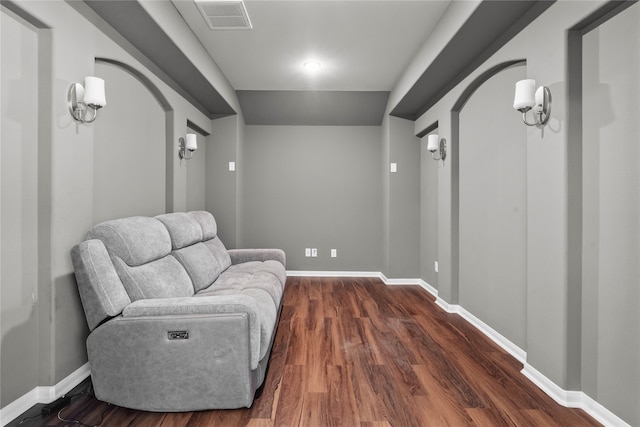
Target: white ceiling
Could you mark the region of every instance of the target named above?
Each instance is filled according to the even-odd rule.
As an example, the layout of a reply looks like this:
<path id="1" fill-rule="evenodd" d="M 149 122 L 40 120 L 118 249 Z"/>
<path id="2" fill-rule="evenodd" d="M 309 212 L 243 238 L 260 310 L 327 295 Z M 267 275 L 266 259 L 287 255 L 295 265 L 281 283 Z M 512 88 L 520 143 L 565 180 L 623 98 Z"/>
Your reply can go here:
<path id="1" fill-rule="evenodd" d="M 265 90 L 274 91 L 303 90 L 340 91 L 390 91 L 417 51 L 426 39 L 451 0 L 295 0 L 282 1 L 260 0 L 245 0 L 246 9 L 253 25 L 253 30 L 210 30 L 193 0 L 172 0 L 175 6 L 221 70 L 236 90 Z M 311 59 L 319 61 L 322 65 L 319 71 L 310 74 L 303 69 L 302 63 Z"/>

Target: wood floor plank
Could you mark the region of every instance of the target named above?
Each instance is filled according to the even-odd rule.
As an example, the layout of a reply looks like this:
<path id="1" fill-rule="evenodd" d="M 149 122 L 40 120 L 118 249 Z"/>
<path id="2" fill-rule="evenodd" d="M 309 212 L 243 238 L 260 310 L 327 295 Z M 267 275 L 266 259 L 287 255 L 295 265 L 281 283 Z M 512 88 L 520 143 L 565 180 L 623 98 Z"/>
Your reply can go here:
<path id="1" fill-rule="evenodd" d="M 356 426 L 360 424 L 359 408 L 355 399 L 354 386 L 350 379 L 350 373 L 351 367 L 347 366 L 328 366 L 327 370 L 329 389 L 328 393 L 330 416 L 333 424 L 345 426 Z"/>
<path id="2" fill-rule="evenodd" d="M 359 427 L 486 427 L 540 426 L 551 427 L 594 427 L 600 425 L 582 410 L 561 407 L 520 373 L 522 365 L 458 315 L 446 313 L 436 305 L 434 297 L 418 286 L 387 286 L 377 278 L 331 278 L 289 277 L 283 298 L 283 306 L 264 384 L 250 409 L 218 410 L 170 414 L 136 411 L 105 404 L 90 396 L 78 398 L 62 412 L 65 418 L 95 425 L 103 419 L 101 426 L 223 427 L 326 427 L 330 426 Z M 48 426 L 68 425 L 53 415 L 41 421 Z"/>

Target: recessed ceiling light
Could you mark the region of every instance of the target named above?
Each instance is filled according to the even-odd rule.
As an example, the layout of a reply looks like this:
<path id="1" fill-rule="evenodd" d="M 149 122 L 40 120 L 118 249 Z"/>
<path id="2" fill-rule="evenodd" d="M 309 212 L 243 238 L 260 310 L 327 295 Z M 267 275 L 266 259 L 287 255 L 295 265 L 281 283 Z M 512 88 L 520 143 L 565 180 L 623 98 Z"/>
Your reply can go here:
<path id="1" fill-rule="evenodd" d="M 314 71 L 320 69 L 321 65 L 321 63 L 316 61 L 307 61 L 303 63 L 303 67 L 307 70 Z"/>

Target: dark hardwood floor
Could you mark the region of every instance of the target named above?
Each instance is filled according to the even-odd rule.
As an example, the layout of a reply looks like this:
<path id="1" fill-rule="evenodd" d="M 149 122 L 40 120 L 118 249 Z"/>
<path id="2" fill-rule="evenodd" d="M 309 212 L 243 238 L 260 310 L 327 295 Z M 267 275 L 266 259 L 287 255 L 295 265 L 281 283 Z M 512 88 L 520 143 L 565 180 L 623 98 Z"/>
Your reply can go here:
<path id="1" fill-rule="evenodd" d="M 177 413 L 147 413 L 108 405 L 88 395 L 78 396 L 60 415 L 67 420 L 78 420 L 87 425 L 118 426 L 190 426 L 250 426 L 254 427 L 291 426 L 399 427 L 436 426 L 597 426 L 601 425 L 583 411 L 561 407 L 521 374 L 522 365 L 457 315 L 447 314 L 435 305 L 433 297 L 417 286 L 386 286 L 379 279 L 360 278 L 307 278 L 289 277 L 285 293 L 281 318 L 264 387 L 250 409 Z M 44 419 L 33 420 L 37 425 L 62 426 L 72 424 L 61 421 L 53 414 Z"/>

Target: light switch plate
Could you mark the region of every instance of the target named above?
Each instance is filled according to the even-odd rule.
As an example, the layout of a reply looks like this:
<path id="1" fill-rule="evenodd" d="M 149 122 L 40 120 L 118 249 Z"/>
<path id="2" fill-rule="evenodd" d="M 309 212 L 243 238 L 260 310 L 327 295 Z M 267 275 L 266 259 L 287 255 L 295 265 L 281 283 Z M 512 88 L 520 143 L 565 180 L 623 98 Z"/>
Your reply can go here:
<path id="1" fill-rule="evenodd" d="M 234 171 L 236 170 L 236 166 L 235 162 L 231 161 L 230 163 L 229 161 L 229 171 Z"/>
<path id="2" fill-rule="evenodd" d="M 390 163 L 390 172 L 392 173 L 396 173 L 397 171 L 397 163 Z"/>

